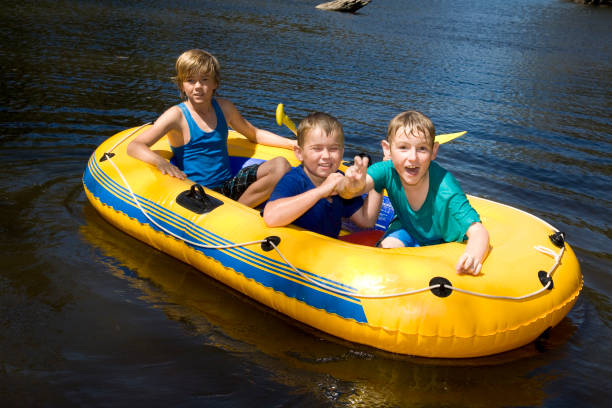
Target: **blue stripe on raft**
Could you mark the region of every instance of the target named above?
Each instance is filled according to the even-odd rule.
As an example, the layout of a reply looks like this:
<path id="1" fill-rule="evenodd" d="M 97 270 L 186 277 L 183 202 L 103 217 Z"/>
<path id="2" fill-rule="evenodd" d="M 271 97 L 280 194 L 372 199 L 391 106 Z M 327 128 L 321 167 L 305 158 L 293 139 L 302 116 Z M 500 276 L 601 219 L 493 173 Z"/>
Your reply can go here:
<path id="1" fill-rule="evenodd" d="M 155 216 L 159 224 L 181 238 L 209 245 L 225 245 L 234 243 L 217 236 L 202 228 L 147 199 L 143 197 L 138 197 L 140 203 L 150 216 Z M 105 203 L 116 198 L 130 205 L 124 212 L 142 223 L 148 224 L 154 229 L 160 231 L 158 227 L 152 225 L 148 219 L 136 206 L 126 188 L 120 186 L 113 180 L 103 173 L 96 162 L 92 161 L 90 171 L 98 185 L 103 188 L 102 194 L 111 193 L 111 197 L 107 197 Z M 234 248 L 229 251 L 239 251 L 247 261 L 259 263 L 270 268 L 281 269 L 293 278 L 304 280 L 285 264 L 263 256 L 243 248 Z M 301 272 L 316 280 L 341 288 L 347 291 L 356 291 L 353 287 L 336 282 L 302 270 Z M 356 298 L 348 297 L 356 301 Z M 117 208 L 116 204 L 113 208 Z"/>
<path id="2" fill-rule="evenodd" d="M 155 216 L 159 224 L 179 237 L 207 245 L 223 245 L 234 244 L 184 219 L 143 197 L 138 197 L 140 203 L 150 216 Z M 92 162 L 91 173 L 101 186 L 106 188 L 102 190 L 102 194 L 109 192 L 116 197 L 107 197 L 105 202 L 115 199 L 119 199 L 130 206 L 124 212 L 142 223 L 150 225 L 152 229 L 160 230 L 159 228 L 151 224 L 144 214 L 137 208 L 127 190 L 120 186 L 101 171 L 96 162 Z M 298 279 L 307 284 L 309 283 L 297 274 L 285 264 L 263 256 L 243 248 L 228 249 L 235 252 L 247 261 L 256 262 L 265 267 L 276 269 L 280 269 L 292 279 Z M 302 270 L 301 272 L 316 280 L 341 288 L 347 291 L 356 291 L 352 287 L 324 278 Z M 349 299 L 357 300 L 348 295 Z M 192 246 L 197 249 L 200 247 Z"/>
<path id="3" fill-rule="evenodd" d="M 225 266 L 231 268 L 265 286 L 276 290 L 316 308 L 361 322 L 367 322 L 360 300 L 356 298 L 334 294 L 313 286 L 284 264 L 256 253 L 244 247 L 220 250 L 216 249 L 207 249 L 185 243 L 193 248 L 218 261 Z M 100 168 L 96 159 L 92 155 L 83 177 L 83 182 L 89 191 L 103 203 L 157 230 L 134 203 L 127 190 L 108 177 Z M 205 245 L 223 245 L 231 243 L 192 223 L 143 197 L 137 197 L 145 209 L 162 226 L 178 236 Z M 350 291 L 354 289 L 346 285 L 326 279 L 306 271 L 300 271 L 316 280 Z M 188 232 L 196 236 L 189 235 Z"/>

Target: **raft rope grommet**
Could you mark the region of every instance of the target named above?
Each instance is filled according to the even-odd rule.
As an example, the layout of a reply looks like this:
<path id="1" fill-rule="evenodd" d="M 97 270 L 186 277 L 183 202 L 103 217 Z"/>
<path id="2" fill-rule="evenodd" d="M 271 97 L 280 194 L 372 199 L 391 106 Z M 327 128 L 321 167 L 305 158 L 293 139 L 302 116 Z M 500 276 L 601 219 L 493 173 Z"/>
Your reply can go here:
<path id="1" fill-rule="evenodd" d="M 556 233 L 549 235 L 549 238 L 553 244 L 559 248 L 563 248 L 565 241 L 565 233 L 560 231 L 557 231 Z"/>
<path id="2" fill-rule="evenodd" d="M 553 282 L 552 278 L 546 271 L 540 270 L 538 273 L 538 277 L 543 286 L 545 287 L 548 285 L 547 290 L 552 290 L 554 286 L 554 282 Z"/>
<path id="3" fill-rule="evenodd" d="M 113 158 L 111 157 L 115 156 L 115 153 L 109 152 L 105 152 L 99 160 L 101 162 L 103 162 L 107 160 L 108 159 Z"/>
<path id="4" fill-rule="evenodd" d="M 451 290 L 452 285 L 450 281 L 445 278 L 441 277 L 434 277 L 429 281 L 429 286 L 437 286 L 433 288 L 432 287 L 431 291 L 434 295 L 442 298 L 449 296 L 452 292 L 452 288 Z"/>
<path id="5" fill-rule="evenodd" d="M 265 238 L 261 244 L 261 249 L 266 252 L 270 251 L 275 248 L 279 244 L 281 240 L 280 237 L 276 236 L 270 236 Z"/>

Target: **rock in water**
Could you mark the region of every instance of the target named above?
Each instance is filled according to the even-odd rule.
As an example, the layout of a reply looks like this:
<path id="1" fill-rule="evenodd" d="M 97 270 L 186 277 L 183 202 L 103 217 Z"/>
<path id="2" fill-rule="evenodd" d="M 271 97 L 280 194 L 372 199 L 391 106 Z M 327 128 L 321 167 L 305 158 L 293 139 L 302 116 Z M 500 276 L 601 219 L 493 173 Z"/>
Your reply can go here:
<path id="1" fill-rule="evenodd" d="M 367 5 L 371 0 L 335 0 L 329 2 L 323 3 L 316 6 L 316 8 L 320 9 L 336 11 L 347 12 L 354 12 L 363 7 Z"/>

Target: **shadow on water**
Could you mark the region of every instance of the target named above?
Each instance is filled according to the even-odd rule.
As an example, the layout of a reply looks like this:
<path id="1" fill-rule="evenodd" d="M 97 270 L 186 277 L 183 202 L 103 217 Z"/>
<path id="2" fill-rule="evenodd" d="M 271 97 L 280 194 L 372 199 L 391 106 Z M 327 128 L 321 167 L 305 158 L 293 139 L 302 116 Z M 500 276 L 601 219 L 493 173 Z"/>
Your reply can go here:
<path id="1" fill-rule="evenodd" d="M 576 330 L 576 325 L 567 317 L 543 339 L 513 351 L 489 357 L 461 360 L 429 359 L 397 355 L 342 341 L 288 319 L 217 282 L 196 270 L 127 236 L 102 220 L 92 207 L 84 205 L 85 224 L 80 228 L 81 237 L 98 253 L 98 263 L 103 264 L 112 275 L 124 281 L 140 293 L 139 298 L 152 308 L 161 311 L 167 318 L 178 322 L 186 334 L 195 336 L 206 346 L 238 354 L 266 370 L 274 381 L 347 406 L 391 406 L 398 405 L 425 406 L 433 404 L 447 406 L 538 406 L 546 399 L 546 388 L 555 377 L 550 374 L 534 374 L 541 368 L 562 357 L 565 344 Z"/>

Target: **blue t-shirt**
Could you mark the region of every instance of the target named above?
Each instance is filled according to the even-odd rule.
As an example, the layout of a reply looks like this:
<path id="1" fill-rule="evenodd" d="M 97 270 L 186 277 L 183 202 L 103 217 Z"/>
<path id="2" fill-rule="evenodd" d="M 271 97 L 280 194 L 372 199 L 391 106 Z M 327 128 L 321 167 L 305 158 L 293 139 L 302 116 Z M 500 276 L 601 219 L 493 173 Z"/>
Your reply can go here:
<path id="1" fill-rule="evenodd" d="M 353 215 L 356 211 L 362 207 L 364 201 L 362 197 L 357 197 L 350 199 L 344 199 L 337 195 L 331 196 L 331 203 L 325 198 L 320 200 L 300 217 L 293 222 L 293 224 L 301 227 L 333 238 L 337 238 L 341 229 L 342 217 L 347 218 Z M 269 199 L 271 201 L 282 198 L 295 196 L 311 189 L 316 188 L 304 171 L 301 165 L 294 168 L 283 176 L 283 177 L 277 184 Z"/>
<path id="2" fill-rule="evenodd" d="M 480 218 L 478 214 L 471 206 L 455 177 L 435 162 L 431 162 L 429 169 L 429 190 L 425 201 L 419 211 L 413 211 L 409 204 L 398 173 L 395 169 L 391 160 L 376 163 L 369 167 L 367 172 L 373 180 L 375 190 L 379 192 L 386 189 L 391 203 L 401 226 L 421 245 L 431 245 L 444 242 L 463 241 L 468 228 L 475 222 L 479 222 Z M 392 222 L 388 231 L 399 228 L 398 222 Z"/>
<path id="3" fill-rule="evenodd" d="M 227 124 L 222 111 L 217 101 L 213 98 L 212 103 L 217 119 L 217 127 L 211 132 L 205 132 L 196 124 L 184 102 L 178 105 L 186 119 L 189 126 L 190 138 L 188 143 L 180 147 L 171 147 L 173 154 L 171 162 L 186 173 L 187 177 L 193 181 L 210 188 L 216 188 L 232 176 L 227 146 L 228 130 Z"/>

